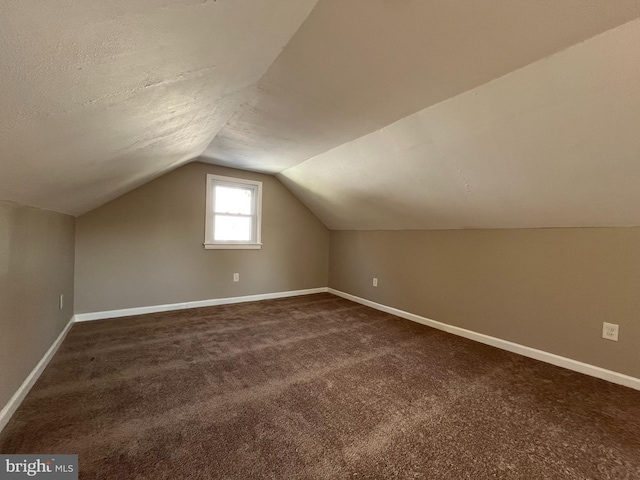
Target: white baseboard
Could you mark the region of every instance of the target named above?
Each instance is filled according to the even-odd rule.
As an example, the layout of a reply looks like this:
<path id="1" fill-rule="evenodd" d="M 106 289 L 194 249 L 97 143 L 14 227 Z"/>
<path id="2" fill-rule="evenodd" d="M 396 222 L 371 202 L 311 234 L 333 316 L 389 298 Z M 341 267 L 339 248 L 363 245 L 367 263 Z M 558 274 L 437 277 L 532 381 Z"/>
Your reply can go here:
<path id="1" fill-rule="evenodd" d="M 501 339 L 462 328 L 449 325 L 398 309 L 384 305 L 334 289 L 328 287 L 328 292 L 378 310 L 440 330 L 485 344 L 541 361 L 621 385 L 629 387 L 636 390 L 640 390 L 640 379 L 568 358 Z"/>
<path id="2" fill-rule="evenodd" d="M 80 322 L 107 319 L 139 315 L 161 312 L 194 308 L 247 302 L 290 297 L 320 293 L 327 293 L 328 287 L 319 287 L 310 289 L 280 292 L 215 299 L 169 304 L 104 311 L 78 314 L 75 315 L 75 321 Z"/>
<path id="3" fill-rule="evenodd" d="M 74 317 L 72 317 L 59 335 L 47 351 L 22 384 L 4 407 L 0 411 L 0 433 L 2 431 L 29 392 L 44 370 L 64 340 L 74 322 Z"/>

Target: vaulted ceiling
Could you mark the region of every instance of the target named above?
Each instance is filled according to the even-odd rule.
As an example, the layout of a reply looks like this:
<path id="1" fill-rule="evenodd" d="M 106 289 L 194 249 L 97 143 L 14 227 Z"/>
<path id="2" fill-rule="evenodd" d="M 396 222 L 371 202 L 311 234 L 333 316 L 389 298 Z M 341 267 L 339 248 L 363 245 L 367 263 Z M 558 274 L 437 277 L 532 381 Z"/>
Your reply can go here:
<path id="1" fill-rule="evenodd" d="M 281 180 L 331 229 L 437 229 L 611 226 L 640 226 L 640 20 L 636 20 L 515 71 L 488 83 L 421 110 L 373 132 L 318 155 L 279 174 Z"/>
<path id="2" fill-rule="evenodd" d="M 640 79 L 640 2 L 636 0 L 317 0 L 201 0 L 27 1 L 9 0 L 0 5 L 0 198 L 78 215 L 193 159 L 276 175 L 332 229 L 398 229 L 640 225 L 640 140 L 640 97 L 634 90 Z"/>
<path id="3" fill-rule="evenodd" d="M 98 206 L 200 155 L 242 100 L 238 93 L 257 82 L 271 65 L 314 6 L 317 0 L 2 0 L 0 8 L 0 199 L 77 215 Z"/>

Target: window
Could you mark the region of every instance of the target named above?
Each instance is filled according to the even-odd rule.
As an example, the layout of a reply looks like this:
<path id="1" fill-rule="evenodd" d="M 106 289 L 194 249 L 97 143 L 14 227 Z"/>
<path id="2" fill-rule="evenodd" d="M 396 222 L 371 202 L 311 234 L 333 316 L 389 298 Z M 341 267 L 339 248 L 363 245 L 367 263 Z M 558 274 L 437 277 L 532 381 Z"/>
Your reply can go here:
<path id="1" fill-rule="evenodd" d="M 261 182 L 214 175 L 208 174 L 207 179 L 205 232 L 205 249 L 261 249 L 261 204 L 262 186 Z"/>

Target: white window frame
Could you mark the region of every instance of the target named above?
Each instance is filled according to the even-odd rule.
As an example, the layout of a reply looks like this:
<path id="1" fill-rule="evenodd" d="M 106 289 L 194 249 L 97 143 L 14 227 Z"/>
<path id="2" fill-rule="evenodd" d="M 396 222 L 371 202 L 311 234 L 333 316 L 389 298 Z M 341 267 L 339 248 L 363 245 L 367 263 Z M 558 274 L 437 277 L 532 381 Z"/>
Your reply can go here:
<path id="1" fill-rule="evenodd" d="M 207 174 L 206 201 L 205 234 L 205 240 L 204 245 L 205 249 L 260 249 L 262 245 L 261 240 L 262 191 L 262 182 L 211 174 Z M 215 186 L 240 187 L 245 187 L 249 186 L 255 188 L 254 203 L 254 211 L 251 216 L 253 220 L 253 226 L 255 230 L 255 239 L 251 241 L 215 241 L 215 235 L 214 231 L 215 223 Z"/>

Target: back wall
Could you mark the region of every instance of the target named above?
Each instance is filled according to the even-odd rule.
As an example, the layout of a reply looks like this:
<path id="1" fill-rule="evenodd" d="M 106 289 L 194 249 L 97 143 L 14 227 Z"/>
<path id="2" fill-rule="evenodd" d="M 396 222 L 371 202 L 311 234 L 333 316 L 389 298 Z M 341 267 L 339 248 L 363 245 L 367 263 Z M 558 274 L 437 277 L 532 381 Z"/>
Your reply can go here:
<path id="1" fill-rule="evenodd" d="M 329 230 L 273 176 L 243 171 L 196 162 L 179 168 L 76 219 L 75 312 L 82 313 L 314 288 L 328 286 L 328 272 Z M 263 181 L 262 250 L 204 250 L 204 233 L 206 178 L 207 173 Z M 240 282 L 233 283 L 233 273 L 240 273 Z"/>

